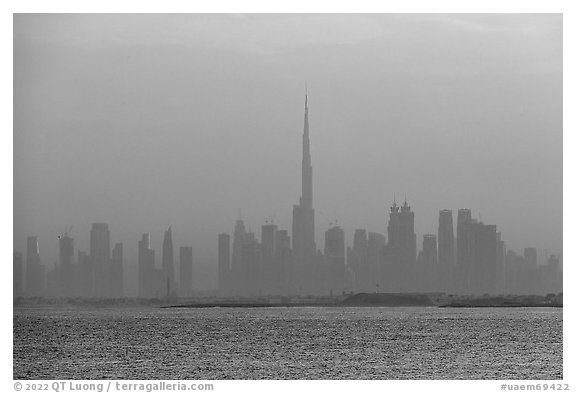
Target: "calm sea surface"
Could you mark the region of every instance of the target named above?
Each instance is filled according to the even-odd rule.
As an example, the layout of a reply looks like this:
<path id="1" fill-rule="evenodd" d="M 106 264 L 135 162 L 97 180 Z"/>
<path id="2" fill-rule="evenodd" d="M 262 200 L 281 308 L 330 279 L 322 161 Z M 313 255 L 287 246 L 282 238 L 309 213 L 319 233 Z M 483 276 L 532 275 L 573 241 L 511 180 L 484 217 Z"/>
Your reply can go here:
<path id="1" fill-rule="evenodd" d="M 55 307 L 51 308 L 14 308 L 14 335 L 13 371 L 15 379 L 353 379 L 562 379 L 562 309 L 535 308 L 529 309 L 478 308 L 474 309 L 402 308 L 281 308 L 171 309 L 131 308 L 89 309 Z"/>

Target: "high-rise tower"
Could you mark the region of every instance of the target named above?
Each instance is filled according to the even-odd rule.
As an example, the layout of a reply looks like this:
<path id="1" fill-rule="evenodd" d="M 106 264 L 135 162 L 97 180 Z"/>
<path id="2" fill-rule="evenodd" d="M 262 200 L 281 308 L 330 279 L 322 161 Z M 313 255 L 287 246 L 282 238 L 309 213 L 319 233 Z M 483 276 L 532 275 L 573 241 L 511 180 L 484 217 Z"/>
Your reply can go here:
<path id="1" fill-rule="evenodd" d="M 111 264 L 110 243 L 110 232 L 107 223 L 93 223 L 90 234 L 90 257 L 94 273 L 94 295 L 97 297 L 110 297 L 111 293 L 110 268 Z"/>
<path id="2" fill-rule="evenodd" d="M 150 246 L 150 234 L 148 233 L 143 234 L 141 239 L 138 243 L 138 257 L 139 279 L 139 297 L 144 298 L 151 298 L 155 296 L 156 291 L 154 275 L 155 275 L 155 251 Z"/>
<path id="3" fill-rule="evenodd" d="M 387 283 L 392 285 L 385 290 L 404 292 L 413 290 L 414 286 L 413 276 L 413 272 L 416 259 L 416 235 L 414 231 L 414 220 L 415 215 L 405 199 L 403 206 L 398 206 L 395 200 L 390 209 L 388 228 L 388 244 L 385 251 L 385 263 L 389 277 L 395 277 L 394 281 Z"/>
<path id="4" fill-rule="evenodd" d="M 174 262 L 173 247 L 171 226 L 165 232 L 163 241 L 162 254 L 162 263 L 163 283 L 166 296 L 170 296 L 175 290 L 175 281 Z"/>
<path id="5" fill-rule="evenodd" d="M 229 294 L 230 290 L 231 279 L 230 264 L 230 235 L 225 233 L 218 234 L 218 287 L 220 295 L 225 295 Z"/>
<path id="6" fill-rule="evenodd" d="M 67 232 L 60 236 L 59 237 L 60 264 L 59 268 L 60 276 L 60 295 L 66 297 L 71 297 L 75 295 L 73 288 L 75 284 L 74 275 L 73 256 L 74 258 L 74 243 L 73 238 L 69 237 Z"/>
<path id="7" fill-rule="evenodd" d="M 441 265 L 451 268 L 454 266 L 454 236 L 452 212 L 451 210 L 441 210 L 439 214 L 438 237 L 438 260 Z"/>
<path id="8" fill-rule="evenodd" d="M 293 223 L 292 223 L 294 266 L 295 271 L 293 276 L 295 287 L 299 293 L 312 293 L 317 289 L 320 278 L 315 270 L 316 252 L 316 246 L 314 238 L 315 231 L 313 201 L 312 170 L 310 148 L 308 114 L 307 93 L 305 99 L 304 127 L 303 138 L 302 167 L 302 192 L 299 203 L 293 207 Z"/>
<path id="9" fill-rule="evenodd" d="M 45 272 L 44 267 L 40 262 L 38 242 L 38 237 L 34 236 L 29 236 L 27 239 L 26 266 L 26 293 L 30 296 L 40 296 L 44 294 L 45 286 Z"/>
<path id="10" fill-rule="evenodd" d="M 459 209 L 457 219 L 457 241 L 456 248 L 457 252 L 456 265 L 456 279 L 455 286 L 458 293 L 469 293 L 470 289 L 470 276 L 472 261 L 473 244 L 472 227 L 473 221 L 470 209 Z"/>
<path id="11" fill-rule="evenodd" d="M 453 291 L 453 274 L 455 267 L 455 261 L 454 232 L 452 211 L 447 209 L 439 211 L 438 240 L 438 263 L 439 275 L 438 290 L 449 292 Z"/>
<path id="12" fill-rule="evenodd" d="M 124 278 L 123 257 L 123 243 L 116 243 L 112 249 L 111 270 L 111 277 L 112 297 L 117 298 L 123 297 L 124 289 L 123 282 Z"/>
<path id="13" fill-rule="evenodd" d="M 316 252 L 316 247 L 314 239 L 314 220 L 313 197 L 313 187 L 312 178 L 313 174 L 311 162 L 309 131 L 307 93 L 305 99 L 304 127 L 303 136 L 302 173 L 302 194 L 300 198 L 299 204 L 294 206 L 293 211 L 293 248 L 296 260 L 301 263 L 308 263 L 313 259 Z"/>
<path id="14" fill-rule="evenodd" d="M 343 229 L 337 225 L 325 231 L 325 245 L 324 256 L 326 260 L 328 271 L 328 286 L 330 295 L 340 295 L 346 288 L 346 277 L 345 254 L 345 235 Z"/>

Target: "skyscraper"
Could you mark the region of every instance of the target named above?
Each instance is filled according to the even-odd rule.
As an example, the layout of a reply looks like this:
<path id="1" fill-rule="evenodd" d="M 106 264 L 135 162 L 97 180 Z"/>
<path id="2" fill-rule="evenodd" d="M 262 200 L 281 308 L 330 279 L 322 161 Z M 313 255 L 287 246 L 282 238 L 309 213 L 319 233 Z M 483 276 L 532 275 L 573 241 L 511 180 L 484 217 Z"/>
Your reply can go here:
<path id="1" fill-rule="evenodd" d="M 234 229 L 233 237 L 231 270 L 233 278 L 232 288 L 234 292 L 238 294 L 244 292 L 247 278 L 247 272 L 246 259 L 244 256 L 244 244 L 246 233 L 243 221 L 239 218 L 236 222 Z"/>
<path id="2" fill-rule="evenodd" d="M 328 269 L 329 278 L 329 283 L 328 287 L 331 295 L 340 295 L 345 289 L 346 274 L 345 257 L 345 234 L 341 227 L 335 226 L 325 231 L 325 245 L 324 256 Z"/>
<path id="3" fill-rule="evenodd" d="M 40 262 L 38 239 L 36 236 L 29 236 L 27 240 L 26 267 L 26 292 L 28 296 L 43 296 L 45 289 L 45 272 L 44 268 Z"/>
<path id="4" fill-rule="evenodd" d="M 277 233 L 278 229 L 276 225 L 272 224 L 267 224 L 262 226 L 261 238 L 262 266 L 262 289 L 264 294 L 274 294 L 278 293 L 278 285 L 279 267 L 276 250 L 277 250 Z"/>
<path id="5" fill-rule="evenodd" d="M 229 293 L 231 284 L 230 282 L 231 278 L 230 271 L 230 235 L 225 233 L 218 234 L 218 287 L 220 295 L 224 295 Z"/>
<path id="6" fill-rule="evenodd" d="M 302 170 L 302 194 L 300 198 L 299 204 L 293 207 L 293 225 L 292 229 L 293 249 L 295 261 L 297 265 L 296 280 L 300 283 L 296 284 L 305 291 L 310 292 L 314 283 L 309 280 L 311 276 L 308 274 L 314 262 L 316 251 L 316 247 L 314 236 L 315 231 L 313 201 L 313 173 L 311 161 L 309 131 L 308 114 L 307 93 L 305 99 L 304 128 L 303 137 Z"/>
<path id="7" fill-rule="evenodd" d="M 165 287 L 165 292 L 166 296 L 171 296 L 176 290 L 174 268 L 174 262 L 173 247 L 171 226 L 165 231 L 164 235 L 162 251 L 162 264 L 163 280 Z"/>
<path id="8" fill-rule="evenodd" d="M 472 262 L 470 267 L 469 292 L 476 295 L 489 294 L 494 294 L 498 292 L 498 274 L 500 270 L 498 264 L 498 239 L 496 225 L 486 225 L 480 222 L 473 222 L 472 227 L 472 235 L 473 239 L 472 248 Z"/>
<path id="9" fill-rule="evenodd" d="M 111 297 L 111 277 L 110 238 L 110 234 L 107 223 L 93 223 L 90 234 L 90 257 L 94 273 L 94 295 L 97 297 Z"/>
<path id="10" fill-rule="evenodd" d="M 473 222 L 470 209 L 458 209 L 457 226 L 457 256 L 456 277 L 455 288 L 460 293 L 469 293 L 470 289 L 472 254 L 473 243 L 472 230 L 472 224 Z"/>
<path id="11" fill-rule="evenodd" d="M 287 230 L 278 230 L 276 233 L 276 258 L 278 262 L 278 286 L 279 284 L 278 293 L 281 294 L 286 294 L 290 293 L 291 289 L 290 275 L 292 266 L 291 262 L 292 260 L 292 251 L 290 247 L 290 237 Z"/>
<path id="12" fill-rule="evenodd" d="M 60 274 L 59 281 L 59 295 L 66 297 L 75 296 L 74 290 L 76 285 L 74 274 L 75 271 L 73 263 L 74 251 L 74 243 L 73 238 L 69 237 L 67 232 L 59 237 L 59 245 L 60 263 L 59 270 Z"/>
<path id="13" fill-rule="evenodd" d="M 116 243 L 112 251 L 111 270 L 111 296 L 115 298 L 119 298 L 123 297 L 123 281 L 124 277 L 123 260 L 123 243 Z"/>
<path id="14" fill-rule="evenodd" d="M 151 298 L 157 296 L 156 289 L 155 255 L 154 250 L 150 248 L 150 234 L 147 233 L 143 234 L 141 239 L 138 243 L 138 256 L 139 278 L 139 296 L 143 298 Z"/>
<path id="15" fill-rule="evenodd" d="M 438 263 L 437 248 L 437 244 L 436 235 L 430 234 L 425 234 L 423 237 L 423 246 L 422 250 L 423 262 L 430 265 L 434 266 Z"/>
<path id="16" fill-rule="evenodd" d="M 450 210 L 441 210 L 439 214 L 438 237 L 438 289 L 447 292 L 453 291 L 453 278 L 455 250 L 454 247 L 454 235 L 452 211 Z"/>
<path id="17" fill-rule="evenodd" d="M 348 252 L 347 264 L 354 273 L 355 287 L 355 291 L 370 291 L 369 284 L 369 278 L 372 273 L 369 270 L 367 258 L 368 242 L 367 233 L 365 229 L 356 229 L 354 233 L 353 246 Z"/>
<path id="18" fill-rule="evenodd" d="M 417 289 L 423 291 L 431 292 L 437 290 L 438 263 L 437 242 L 436 235 L 430 234 L 425 234 L 423 237 L 422 250 L 419 256 L 416 274 L 417 278 Z"/>
<path id="19" fill-rule="evenodd" d="M 393 283 L 393 290 L 403 292 L 414 290 L 414 279 L 413 275 L 416 258 L 416 235 L 414 231 L 414 213 L 411 209 L 406 200 L 402 206 L 398 207 L 395 200 L 390 210 L 388 229 L 388 243 L 386 250 L 385 256 L 387 264 L 392 276 L 396 278 Z"/>
<path id="20" fill-rule="evenodd" d="M 391 281 L 395 280 L 395 277 L 387 274 L 384 264 L 384 253 L 386 246 L 386 239 L 385 235 L 377 232 L 369 232 L 368 235 L 367 248 L 366 252 L 367 256 L 368 275 L 367 286 L 363 291 L 370 292 L 380 292 L 393 288 Z"/>
<path id="21" fill-rule="evenodd" d="M 503 258 L 503 250 L 503 246 L 495 225 L 486 225 L 472 218 L 470 209 L 458 209 L 457 244 L 456 290 L 460 293 L 471 294 L 493 294 L 501 292 L 503 283 L 499 276 L 502 272 L 501 262 Z"/>
<path id="22" fill-rule="evenodd" d="M 179 248 L 180 258 L 180 285 L 179 292 L 181 296 L 191 296 L 193 287 L 192 286 L 193 264 L 193 260 L 192 247 L 188 247 L 184 246 Z"/>
<path id="23" fill-rule="evenodd" d="M 244 235 L 242 250 L 243 269 L 242 276 L 242 293 L 246 295 L 262 295 L 262 279 L 261 248 L 254 233 L 248 230 Z"/>
<path id="24" fill-rule="evenodd" d="M 80 290 L 79 292 L 82 297 L 89 298 L 94 296 L 94 275 L 93 268 L 90 257 L 86 252 L 78 251 L 78 256 L 77 256 L 80 274 L 79 283 L 80 281 Z"/>

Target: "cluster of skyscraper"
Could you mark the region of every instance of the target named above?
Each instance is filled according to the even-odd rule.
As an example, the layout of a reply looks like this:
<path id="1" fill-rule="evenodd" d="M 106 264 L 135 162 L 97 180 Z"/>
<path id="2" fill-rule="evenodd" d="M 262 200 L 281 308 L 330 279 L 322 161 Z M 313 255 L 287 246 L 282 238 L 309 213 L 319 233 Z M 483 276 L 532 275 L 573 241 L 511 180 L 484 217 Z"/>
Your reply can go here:
<path id="1" fill-rule="evenodd" d="M 21 252 L 14 252 L 14 296 L 20 296 L 24 295 L 31 297 L 40 296 L 118 298 L 123 296 L 123 243 L 116 243 L 111 251 L 110 232 L 106 223 L 93 223 L 90 233 L 90 249 L 89 253 L 78 251 L 76 264 L 74 261 L 74 239 L 69 236 L 67 231 L 59 237 L 59 263 L 50 271 L 46 272 L 45 266 L 41 263 L 37 236 L 31 236 L 27 238 L 25 278 Z"/>
<path id="2" fill-rule="evenodd" d="M 192 292 L 192 247 L 187 246 L 179 248 L 180 268 L 179 273 L 179 288 L 176 279 L 172 235 L 172 230 L 170 226 L 164 233 L 162 249 L 162 264 L 158 269 L 155 264 L 155 252 L 151 247 L 150 234 L 147 233 L 143 234 L 141 239 L 138 243 L 138 291 L 139 297 L 146 298 L 171 297 L 182 296 L 191 296 Z"/>
<path id="3" fill-rule="evenodd" d="M 414 213 L 406 201 L 400 206 L 394 201 L 390 209 L 387 236 L 359 228 L 355 231 L 352 247 L 346 247 L 344 230 L 337 225 L 326 231 L 324 252 L 317 250 L 314 235 L 313 185 L 309 135 L 308 104 L 306 96 L 305 104 L 302 167 L 302 194 L 298 205 L 293 207 L 292 246 L 287 232 L 270 223 L 262 226 L 261 242 L 257 241 L 254 233 L 246 231 L 241 218 L 236 222 L 231 246 L 231 236 L 223 232 L 218 238 L 219 291 L 222 295 L 233 296 L 278 295 L 337 295 L 347 292 L 440 292 L 466 294 L 483 294 L 560 292 L 562 288 L 561 261 L 557 256 L 550 256 L 545 266 L 538 266 L 533 258 L 520 258 L 510 251 L 506 254 L 505 245 L 495 225 L 486 225 L 472 218 L 470 209 L 459 209 L 455 237 L 452 210 L 440 210 L 438 234 L 424 234 L 421 251 L 418 255 L 414 225 Z"/>
<path id="4" fill-rule="evenodd" d="M 40 260 L 38 237 L 32 236 L 27 238 L 26 263 L 24 267 L 22 253 L 14 252 L 13 291 L 15 297 L 23 296 L 30 297 L 49 296 L 53 297 L 116 298 L 123 298 L 124 291 L 123 243 L 118 243 L 110 250 L 110 232 L 106 223 L 93 223 L 90 233 L 90 253 L 78 251 L 76 264 L 74 260 L 74 239 L 65 232 L 59 239 L 59 263 L 51 270 L 47 272 Z M 165 234 L 162 249 L 162 264 L 159 268 L 155 266 L 155 252 L 150 246 L 150 234 L 144 234 L 138 244 L 138 296 L 144 298 L 156 298 L 172 296 L 190 296 L 192 292 L 192 247 L 180 247 L 180 260 L 179 289 L 176 283 L 172 237 L 172 231 L 169 227 Z"/>
<path id="5" fill-rule="evenodd" d="M 345 234 L 341 227 L 334 226 L 325 232 L 325 246 L 323 252 L 316 248 L 313 200 L 313 174 L 311 160 L 308 115 L 308 101 L 306 95 L 305 104 L 302 167 L 302 194 L 298 204 L 293 207 L 292 237 L 271 222 L 262 226 L 261 241 L 251 232 L 246 230 L 242 219 L 237 220 L 232 238 L 226 233 L 218 235 L 218 294 L 225 296 L 296 295 L 336 295 L 353 292 L 440 292 L 462 294 L 525 294 L 556 293 L 562 291 L 562 256 L 548 256 L 545 265 L 538 265 L 536 248 L 526 248 L 522 257 L 507 249 L 495 225 L 486 225 L 473 218 L 470 209 L 458 209 L 455 237 L 452 210 L 441 210 L 439 214 L 438 234 L 424 234 L 421 251 L 418 255 L 414 223 L 415 215 L 406 201 L 400 206 L 394 201 L 390 209 L 387 235 L 355 229 L 352 247 L 346 247 Z M 110 252 L 110 234 L 107 224 L 94 223 L 90 235 L 90 253 L 78 252 L 77 264 L 74 263 L 74 243 L 67 233 L 60 237 L 60 262 L 48 275 L 40 261 L 37 237 L 29 237 L 27 243 L 25 288 L 23 284 L 24 272 L 21 253 L 14 252 L 14 294 L 29 296 L 49 295 L 67 297 L 103 297 L 118 298 L 123 296 L 123 246 L 118 242 Z M 144 233 L 138 244 L 138 295 L 143 298 L 151 298 L 192 295 L 192 247 L 180 247 L 179 289 L 176 283 L 172 231 L 169 227 L 164 236 L 161 267 L 155 267 L 155 251 L 151 248 L 150 235 Z"/>

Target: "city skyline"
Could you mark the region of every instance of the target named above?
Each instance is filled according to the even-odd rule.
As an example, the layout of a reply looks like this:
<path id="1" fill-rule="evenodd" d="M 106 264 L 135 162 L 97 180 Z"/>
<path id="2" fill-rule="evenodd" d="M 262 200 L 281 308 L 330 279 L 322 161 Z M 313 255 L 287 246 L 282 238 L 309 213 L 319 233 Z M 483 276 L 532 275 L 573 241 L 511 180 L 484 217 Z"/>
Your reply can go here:
<path id="1" fill-rule="evenodd" d="M 73 223 L 76 250 L 90 251 L 86 235 L 92 222 L 109 223 L 115 242 L 124 243 L 124 265 L 134 268 L 137 264 L 137 242 L 141 234 L 150 232 L 157 263 L 161 260 L 161 244 L 165 228 L 174 227 L 174 256 L 181 245 L 194 247 L 194 265 L 215 284 L 215 233 L 231 232 L 238 209 L 255 232 L 271 217 L 282 228 L 291 231 L 292 205 L 297 204 L 303 81 L 308 81 L 314 157 L 315 238 L 319 249 L 324 249 L 324 232 L 337 218 L 350 244 L 355 228 L 386 234 L 388 208 L 395 195 L 401 203 L 405 193 L 414 211 L 419 251 L 423 234 L 436 233 L 439 209 L 450 209 L 469 208 L 481 221 L 497 224 L 510 248 L 520 252 L 527 246 L 557 254 L 562 248 L 561 15 L 451 15 L 183 16 L 15 16 L 15 20 L 14 165 L 14 251 L 25 250 L 26 236 L 37 235 L 48 268 L 58 261 L 57 236 Z M 284 27 L 300 27 L 294 39 L 280 34 Z M 272 23 L 275 27 L 264 40 L 258 33 Z M 226 47 L 227 31 L 240 34 Z M 77 31 L 74 40 L 62 32 Z"/>
<path id="2" fill-rule="evenodd" d="M 540 259 L 535 247 L 525 247 L 523 257 L 508 248 L 497 225 L 488 225 L 474 218 L 470 209 L 458 208 L 455 237 L 452 210 L 439 210 L 437 235 L 428 233 L 422 236 L 422 248 L 418 249 L 415 228 L 415 213 L 404 196 L 404 203 L 398 206 L 395 195 L 390 210 L 386 235 L 360 228 L 355 229 L 352 248 L 346 241 L 345 231 L 334 221 L 325 232 L 324 252 L 317 248 L 314 230 L 313 173 L 308 112 L 308 94 L 306 89 L 304 104 L 304 120 L 302 137 L 301 194 L 298 205 L 293 205 L 292 242 L 287 230 L 278 228 L 273 217 L 263 223 L 260 241 L 250 227 L 246 229 L 240 212 L 231 237 L 228 233 L 218 233 L 217 287 L 218 296 L 307 295 L 334 296 L 357 292 L 442 292 L 452 294 L 526 294 L 562 292 L 562 252 L 548 255 L 548 249 Z M 116 243 L 112 249 L 108 223 L 92 223 L 89 255 L 78 249 L 78 262 L 74 264 L 74 239 L 69 236 L 72 226 L 59 236 L 59 263 L 48 271 L 41 262 L 37 236 L 27 236 L 25 277 L 23 273 L 22 253 L 14 251 L 14 296 L 39 296 L 113 298 L 132 297 L 125 290 L 122 243 Z M 149 233 L 144 233 L 138 244 L 137 298 L 169 298 L 194 295 L 199 289 L 194 284 L 193 247 L 180 246 L 179 275 L 176 279 L 171 225 L 164 233 L 161 251 L 161 263 L 157 264 Z"/>

